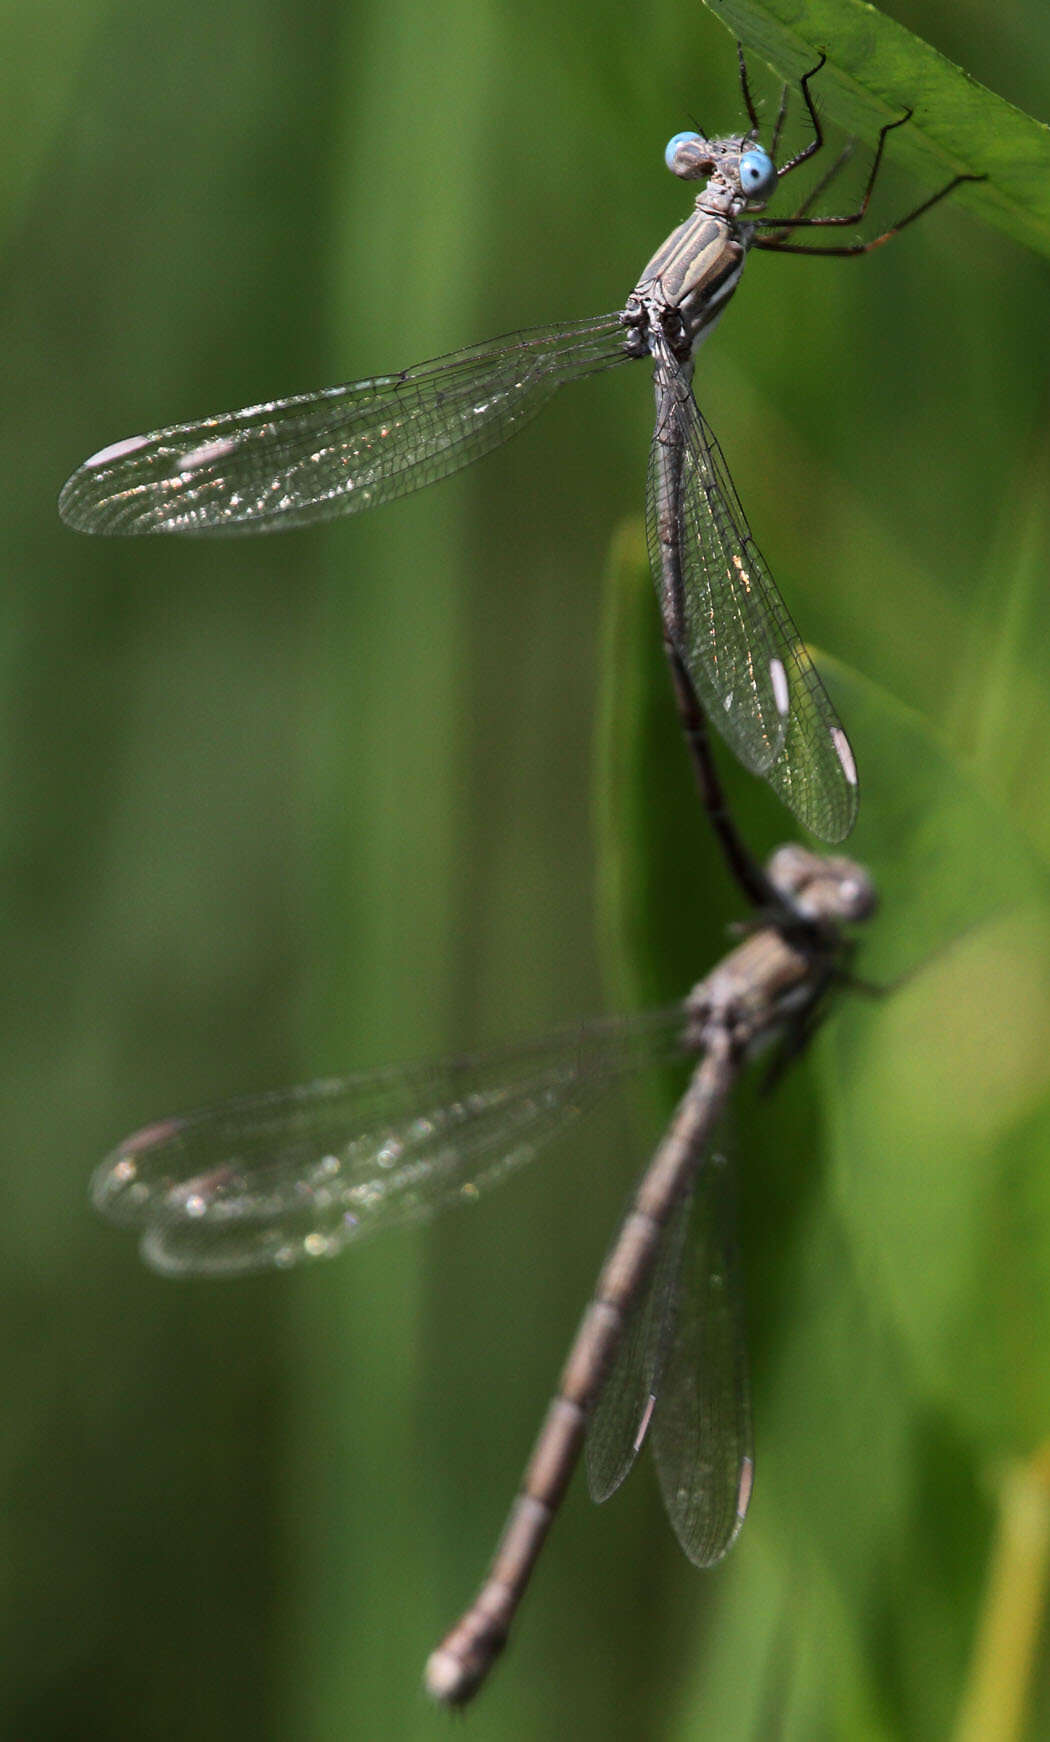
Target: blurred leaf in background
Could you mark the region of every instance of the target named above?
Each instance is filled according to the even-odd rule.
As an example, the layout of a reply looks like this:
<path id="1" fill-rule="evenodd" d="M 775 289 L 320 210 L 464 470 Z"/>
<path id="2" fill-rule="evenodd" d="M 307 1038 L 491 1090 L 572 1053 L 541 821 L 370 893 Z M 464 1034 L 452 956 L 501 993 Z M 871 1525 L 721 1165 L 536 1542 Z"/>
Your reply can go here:
<path id="1" fill-rule="evenodd" d="M 300 9 L 272 0 L 190 9 L 118 3 L 4 9 L 0 458 L 4 543 L 4 1292 L 10 1354 L 2 1439 L 6 1516 L 3 1704 L 13 1736 L 432 1736 L 447 1724 L 417 1692 L 423 1656 L 473 1588 L 643 1147 L 619 1123 L 582 1135 L 475 1212 L 365 1248 L 342 1266 L 235 1287 L 165 1287 L 85 1207 L 88 1172 L 119 1135 L 152 1117 L 234 1091 L 546 1029 L 601 1005 L 590 816 L 602 573 L 625 504 L 641 503 L 651 400 L 642 374 L 584 385 L 485 467 L 357 524 L 271 540 L 123 545 L 74 539 L 56 521 L 57 488 L 82 456 L 134 429 L 408 364 L 511 328 L 616 307 L 684 208 L 662 145 L 697 114 L 713 132 L 741 125 L 732 37 L 699 5 L 592 6 L 354 3 Z M 865 803 L 855 845 L 884 887 L 871 973 L 935 959 L 885 1006 L 844 1005 L 813 1063 L 739 1121 L 760 1463 L 754 1518 L 725 1570 L 700 1578 L 679 1557 L 644 1472 L 601 1514 L 574 1491 L 505 1662 L 470 1720 L 474 1738 L 880 1735 L 946 1734 L 969 1678 L 992 1529 L 995 1459 L 1029 1452 L 1043 1425 L 1045 1300 L 1043 873 L 1047 856 L 1046 263 L 981 216 L 1013 162 L 864 262 L 755 259 L 697 379 L 759 540 L 805 633 L 864 677 L 830 676 L 859 753 Z M 638 778 L 661 800 L 617 851 L 649 849 L 642 885 L 602 856 L 601 885 L 646 889 L 618 984 L 681 992 L 719 955 L 735 904 L 701 828 L 669 711 L 654 765 L 622 734 L 595 801 L 630 815 Z M 1046 115 L 1049 25 L 1037 0 L 987 19 L 943 0 L 913 0 L 896 18 L 1025 112 Z M 881 196 L 891 218 L 933 189 L 959 147 L 939 138 L 929 171 L 904 148 Z M 772 846 L 785 818 L 731 770 L 732 796 L 755 839 Z M 1046 188 L 1033 172 L 1006 190 L 1037 227 Z M 911 48 L 869 104 L 909 103 Z M 755 80 L 769 113 L 779 82 L 756 57 Z M 990 922 L 938 956 L 972 918 Z"/>

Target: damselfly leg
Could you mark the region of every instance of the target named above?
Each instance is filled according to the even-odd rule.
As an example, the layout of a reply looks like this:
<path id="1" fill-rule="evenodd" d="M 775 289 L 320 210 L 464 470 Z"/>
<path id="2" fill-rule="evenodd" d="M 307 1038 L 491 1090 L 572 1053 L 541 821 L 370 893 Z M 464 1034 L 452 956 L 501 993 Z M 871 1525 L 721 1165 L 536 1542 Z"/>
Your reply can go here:
<path id="1" fill-rule="evenodd" d="M 836 177 L 850 155 L 848 146 L 792 216 L 777 219 L 757 217 L 751 220 L 757 230 L 770 229 L 771 235 L 753 238 L 753 248 L 802 254 L 847 257 L 869 253 L 896 235 L 943 200 L 962 183 L 982 181 L 985 177 L 969 173 L 959 173 L 938 191 L 876 237 L 839 246 L 814 247 L 782 241 L 782 236 L 796 229 L 848 227 L 864 221 L 879 174 L 888 134 L 911 121 L 914 111 L 910 108 L 881 127 L 861 200 L 854 211 L 844 214 L 809 215 L 816 199 Z M 778 182 L 815 156 L 825 145 L 824 131 L 809 83 L 827 62 L 826 53 L 799 81 L 814 137 L 798 153 L 777 168 Z M 748 81 L 742 45 L 737 44 L 744 100 L 753 126 L 757 131 L 758 123 Z M 784 87 L 774 131 L 774 151 L 784 123 L 788 86 Z"/>

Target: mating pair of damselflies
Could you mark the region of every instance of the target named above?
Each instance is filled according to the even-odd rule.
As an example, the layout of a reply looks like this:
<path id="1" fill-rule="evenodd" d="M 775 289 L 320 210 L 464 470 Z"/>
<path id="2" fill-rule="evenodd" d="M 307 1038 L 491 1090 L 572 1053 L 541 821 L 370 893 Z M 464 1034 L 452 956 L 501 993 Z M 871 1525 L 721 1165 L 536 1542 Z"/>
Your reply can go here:
<path id="1" fill-rule="evenodd" d="M 674 1010 L 599 1024 L 485 1060 L 318 1083 L 151 1125 L 120 1146 L 95 1176 L 94 1202 L 113 1219 L 142 1226 L 145 1259 L 169 1274 L 228 1275 L 333 1254 L 361 1235 L 476 1195 L 615 1081 L 669 1053 L 698 1056 L 692 1080 L 621 1229 L 581 1327 L 490 1574 L 473 1604 L 429 1661 L 428 1686 L 441 1700 L 469 1699 L 499 1650 L 589 1424 L 591 1487 L 600 1499 L 617 1487 L 650 1428 L 667 1509 L 686 1552 L 703 1566 L 719 1559 L 733 1541 L 748 1504 L 752 1465 L 747 1387 L 726 1210 L 725 1169 L 714 1148 L 716 1122 L 745 1060 L 762 1041 L 804 1039 L 849 950 L 841 926 L 868 916 L 874 899 L 867 875 L 851 862 L 784 848 L 765 872 L 752 861 L 727 812 L 708 743 L 707 721 L 816 835 L 841 841 L 857 815 L 857 771 L 848 739 L 751 535 L 722 454 L 692 395 L 693 354 L 731 298 L 750 247 L 841 256 L 870 252 L 971 176 L 961 175 L 875 239 L 813 248 L 797 237 L 811 229 L 857 224 L 866 214 L 888 135 L 908 114 L 884 125 L 858 209 L 846 215 L 813 216 L 812 207 L 842 165 L 841 157 L 790 217 L 761 216 L 781 180 L 815 155 L 824 139 L 809 85 L 825 57 L 800 82 L 813 139 L 777 167 L 787 90 L 766 151 L 741 54 L 741 79 L 751 132 L 716 140 L 679 133 L 666 148 L 669 168 L 703 184 L 692 213 L 656 253 L 618 314 L 514 335 L 411 370 L 184 424 L 112 444 L 89 459 L 65 485 L 60 510 L 73 527 L 103 533 L 251 531 L 299 525 L 378 504 L 445 475 L 503 442 L 567 381 L 642 357 L 652 361 L 657 405 L 647 484 L 648 543 L 679 706 L 708 810 L 735 876 L 761 916 L 758 928 Z"/>

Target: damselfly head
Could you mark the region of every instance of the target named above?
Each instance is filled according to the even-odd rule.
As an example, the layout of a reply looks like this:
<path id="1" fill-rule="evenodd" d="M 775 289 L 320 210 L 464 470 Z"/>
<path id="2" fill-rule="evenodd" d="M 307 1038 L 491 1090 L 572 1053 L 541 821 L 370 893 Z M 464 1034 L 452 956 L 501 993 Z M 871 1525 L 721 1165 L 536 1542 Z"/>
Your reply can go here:
<path id="1" fill-rule="evenodd" d="M 877 893 L 869 872 L 850 858 L 815 853 L 797 844 L 788 844 L 776 850 L 769 861 L 768 874 L 772 885 L 804 919 L 832 924 L 861 922 L 873 916 L 878 904 Z"/>
<path id="2" fill-rule="evenodd" d="M 681 132 L 672 137 L 665 150 L 665 162 L 672 173 L 685 180 L 717 180 L 747 203 L 764 204 L 771 196 L 777 184 L 777 171 L 770 155 L 749 135 L 710 140 L 695 132 Z"/>

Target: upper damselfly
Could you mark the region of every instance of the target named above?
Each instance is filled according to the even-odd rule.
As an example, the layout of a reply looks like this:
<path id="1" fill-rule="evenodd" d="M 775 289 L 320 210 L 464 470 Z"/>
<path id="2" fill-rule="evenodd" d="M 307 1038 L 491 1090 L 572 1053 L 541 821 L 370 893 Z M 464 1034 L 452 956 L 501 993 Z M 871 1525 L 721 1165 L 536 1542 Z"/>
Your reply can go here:
<path id="1" fill-rule="evenodd" d="M 649 358 L 655 371 L 656 417 L 648 470 L 647 523 L 650 557 L 680 699 L 684 682 L 698 699 L 689 739 L 703 788 L 732 867 L 753 903 L 768 905 L 769 891 L 740 845 L 721 800 L 702 721 L 705 714 L 746 768 L 762 776 L 808 829 L 829 843 L 845 839 L 858 811 L 857 771 L 850 743 L 750 532 L 719 445 L 697 406 L 691 387 L 694 352 L 725 310 L 751 248 L 848 256 L 870 251 L 972 176 L 960 175 L 891 228 L 873 239 L 815 248 L 793 239 L 802 229 L 859 224 L 867 211 L 887 136 L 908 114 L 883 126 L 860 204 L 846 215 L 812 216 L 811 207 L 842 165 L 841 157 L 790 217 L 760 216 L 782 180 L 815 155 L 824 139 L 809 84 L 825 57 L 800 82 L 813 139 L 778 166 L 775 161 L 786 114 L 786 86 L 768 151 L 758 143 L 759 122 L 741 53 L 741 82 L 751 126 L 747 134 L 709 140 L 694 131 L 673 136 L 665 155 L 673 174 L 703 184 L 691 213 L 653 256 L 623 308 L 609 315 L 518 333 L 396 373 L 176 425 L 104 447 L 76 471 L 61 491 L 60 513 L 77 530 L 109 534 L 247 532 L 306 525 L 376 505 L 443 477 L 494 448 L 535 415 L 562 384 L 629 361 Z"/>

